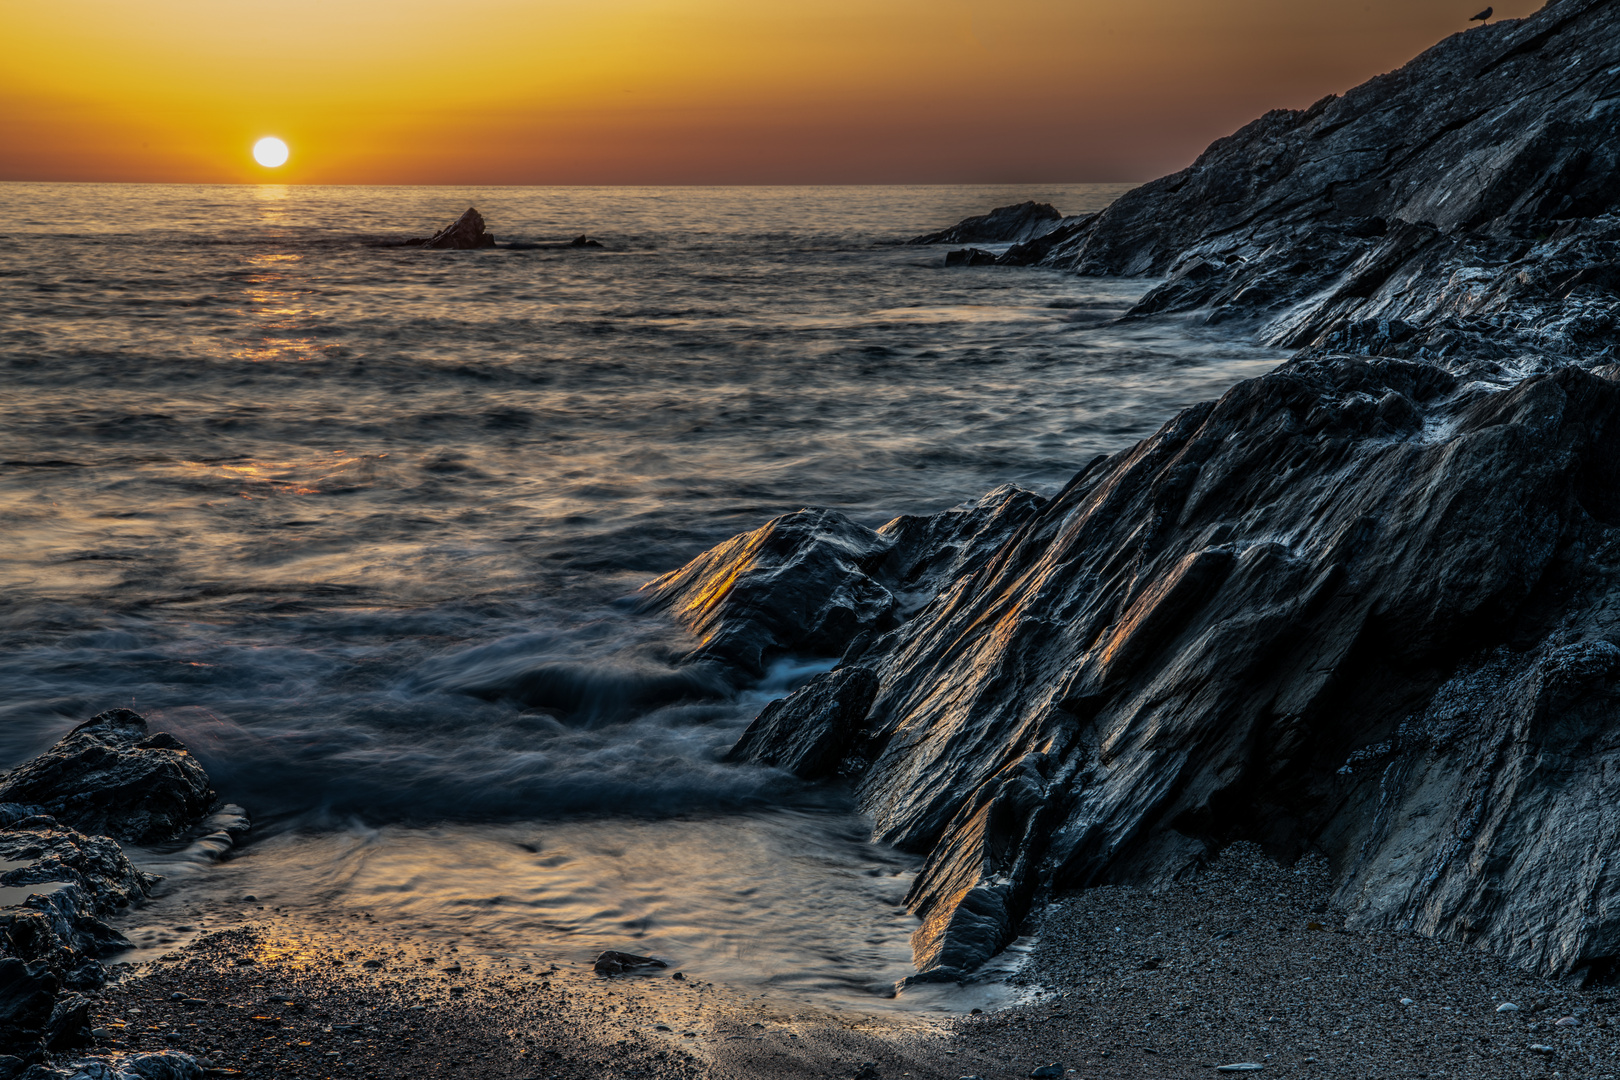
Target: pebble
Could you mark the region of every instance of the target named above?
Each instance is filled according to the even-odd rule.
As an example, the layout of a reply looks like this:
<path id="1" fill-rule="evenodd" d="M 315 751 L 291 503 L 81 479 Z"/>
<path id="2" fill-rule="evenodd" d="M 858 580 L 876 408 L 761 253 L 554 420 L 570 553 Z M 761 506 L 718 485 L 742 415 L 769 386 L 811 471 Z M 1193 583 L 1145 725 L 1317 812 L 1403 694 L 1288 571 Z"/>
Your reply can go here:
<path id="1" fill-rule="evenodd" d="M 1545 1054 L 1552 1054 L 1555 1052 L 1552 1046 L 1544 1044 L 1530 1044 L 1529 1049 L 1534 1052 Z"/>
<path id="2" fill-rule="evenodd" d="M 1226 1073 L 1261 1071 L 1264 1067 L 1261 1063 L 1247 1062 L 1222 1065 L 1217 1067 L 1216 1071 Z"/>
<path id="3" fill-rule="evenodd" d="M 1028 1075 L 1033 1080 L 1060 1080 L 1064 1075 L 1064 1068 L 1059 1064 L 1053 1063 L 1033 1069 Z"/>
<path id="4" fill-rule="evenodd" d="M 1496 1013 L 1507 1013 L 1519 1011 L 1519 1006 L 1511 1002 L 1504 1002 L 1496 1007 Z"/>
<path id="5" fill-rule="evenodd" d="M 1400 1004 L 1404 1006 L 1410 1006 L 1415 1004 L 1414 999 L 1408 998 L 1400 998 Z"/>
<path id="6" fill-rule="evenodd" d="M 375 959 L 368 959 L 362 963 L 361 967 L 368 969 L 379 969 L 383 967 L 383 962 Z"/>
<path id="7" fill-rule="evenodd" d="M 1574 1017 L 1570 1016 L 1566 1016 L 1556 1021 L 1554 1026 L 1561 1027 L 1571 1027 L 1578 1026 L 1580 1021 Z"/>

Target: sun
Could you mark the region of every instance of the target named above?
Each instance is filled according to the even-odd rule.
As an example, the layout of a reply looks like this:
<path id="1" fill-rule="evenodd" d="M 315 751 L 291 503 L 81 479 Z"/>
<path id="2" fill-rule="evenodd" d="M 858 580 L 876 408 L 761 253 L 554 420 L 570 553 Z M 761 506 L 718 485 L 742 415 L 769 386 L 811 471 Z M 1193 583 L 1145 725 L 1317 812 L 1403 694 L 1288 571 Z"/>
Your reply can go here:
<path id="1" fill-rule="evenodd" d="M 270 168 L 280 167 L 288 160 L 289 152 L 287 144 L 281 139 L 274 137 L 266 137 L 261 139 L 254 145 L 252 153 L 254 158 L 260 165 Z"/>

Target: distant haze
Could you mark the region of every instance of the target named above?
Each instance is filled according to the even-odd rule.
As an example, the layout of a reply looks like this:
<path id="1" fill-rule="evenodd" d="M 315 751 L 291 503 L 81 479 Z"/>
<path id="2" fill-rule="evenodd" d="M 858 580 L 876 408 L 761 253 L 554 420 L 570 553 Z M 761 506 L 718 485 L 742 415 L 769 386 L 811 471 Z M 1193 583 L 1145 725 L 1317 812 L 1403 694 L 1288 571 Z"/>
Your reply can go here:
<path id="1" fill-rule="evenodd" d="M 539 184 L 1135 181 L 1183 167 L 1208 143 L 1271 107 L 1300 107 L 1397 66 L 1466 23 L 1485 0 L 1226 0 L 821 0 L 809 4 L 767 0 L 159 0 L 0 0 L 0 36 L 9 44 L 0 75 L 0 179 L 215 182 Z M 281 170 L 255 166 L 249 148 L 266 134 L 286 139 L 293 157 Z M 1507 0 L 1496 5 L 1500 17 L 1526 16 L 1540 3 Z"/>

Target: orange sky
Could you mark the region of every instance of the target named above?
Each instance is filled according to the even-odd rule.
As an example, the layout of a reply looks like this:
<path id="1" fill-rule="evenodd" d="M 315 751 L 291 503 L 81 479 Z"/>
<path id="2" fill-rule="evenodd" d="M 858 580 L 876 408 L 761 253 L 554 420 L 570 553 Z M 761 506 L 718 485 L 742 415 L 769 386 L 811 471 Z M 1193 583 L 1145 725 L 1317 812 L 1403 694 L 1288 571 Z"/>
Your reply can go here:
<path id="1" fill-rule="evenodd" d="M 585 183 L 1047 182 L 1144 180 L 1181 167 L 1209 142 L 1272 106 L 1300 107 L 1399 64 L 1465 23 L 1484 0 L 804 0 L 147 0 L 0 0 L 0 179 L 219 182 L 538 184 Z M 273 172 L 254 165 L 248 150 L 264 134 L 286 139 L 293 159 Z M 1528 15 L 1540 1 L 1496 3 L 1502 16 Z"/>

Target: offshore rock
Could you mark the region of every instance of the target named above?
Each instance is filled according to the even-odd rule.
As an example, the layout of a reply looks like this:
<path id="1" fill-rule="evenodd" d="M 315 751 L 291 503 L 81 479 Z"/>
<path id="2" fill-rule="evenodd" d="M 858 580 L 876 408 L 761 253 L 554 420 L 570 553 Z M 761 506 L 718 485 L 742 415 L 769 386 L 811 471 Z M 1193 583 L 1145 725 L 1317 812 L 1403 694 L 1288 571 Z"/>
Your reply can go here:
<path id="1" fill-rule="evenodd" d="M 1023 513 L 992 548 L 924 584 L 931 599 L 894 629 L 853 645 L 844 665 L 763 712 L 733 753 L 821 776 L 831 764 L 851 775 L 878 838 L 928 856 L 908 901 L 925 922 L 912 941 L 921 979 L 958 978 L 1010 941 L 1031 905 L 1047 890 L 1174 878 L 1231 840 L 1255 839 L 1286 860 L 1313 846 L 1327 851 L 1338 873 L 1338 902 L 1352 925 L 1400 926 L 1476 943 L 1547 975 L 1608 971 L 1620 953 L 1620 871 L 1590 858 L 1620 841 L 1620 463 L 1620 372 L 1544 364 L 1542 370 L 1339 357 L 1297 360 L 1180 415 L 1135 448 L 1091 464 L 1056 497 Z M 936 519 L 917 519 L 887 535 L 912 534 L 910 566 Z M 855 717 L 870 681 L 877 683 L 865 717 Z M 794 602 L 814 607 L 808 583 Z"/>
<path id="2" fill-rule="evenodd" d="M 1152 276 L 1166 279 L 1140 300 L 1135 315 L 1184 313 L 1212 322 L 1251 319 L 1269 345 L 1401 356 L 1506 359 L 1529 354 L 1587 357 L 1620 344 L 1620 80 L 1620 6 L 1605 0 L 1554 0 L 1528 19 L 1502 21 L 1449 37 L 1403 67 L 1303 110 L 1275 110 L 1209 147 L 1191 167 L 1132 190 L 1092 218 L 1068 219 L 1001 256 L 1003 264 L 1036 264 L 1091 275 Z"/>
<path id="3" fill-rule="evenodd" d="M 405 241 L 405 245 L 432 249 L 465 250 L 495 247 L 494 235 L 486 232 L 484 219 L 475 208 L 470 208 L 453 222 L 426 239 L 417 238 Z"/>
<path id="4" fill-rule="evenodd" d="M 929 517 L 902 516 L 873 531 L 830 509 L 808 509 L 780 516 L 701 555 L 682 568 L 646 584 L 640 594 L 648 610 L 665 610 L 699 639 L 693 657 L 715 659 L 754 678 L 762 676 L 773 659 L 792 655 L 834 657 L 845 654 L 851 644 L 892 628 L 934 594 L 943 583 L 966 574 L 1045 501 L 1032 493 L 1008 484 L 975 502 Z"/>
<path id="5" fill-rule="evenodd" d="M 907 242 L 916 245 L 940 244 L 1012 243 L 1028 241 L 1047 234 L 1066 219 L 1053 205 L 1028 201 L 1024 203 L 997 208 L 983 215 L 966 219 L 947 229 L 917 237 Z"/>
<path id="6" fill-rule="evenodd" d="M 33 804 L 66 826 L 87 833 L 109 835 L 128 842 L 147 844 L 174 840 L 201 821 L 216 799 L 205 772 L 179 741 L 167 733 L 149 734 L 145 718 L 123 708 L 101 713 L 76 728 L 44 754 L 16 768 L 0 780 L 0 803 Z"/>

